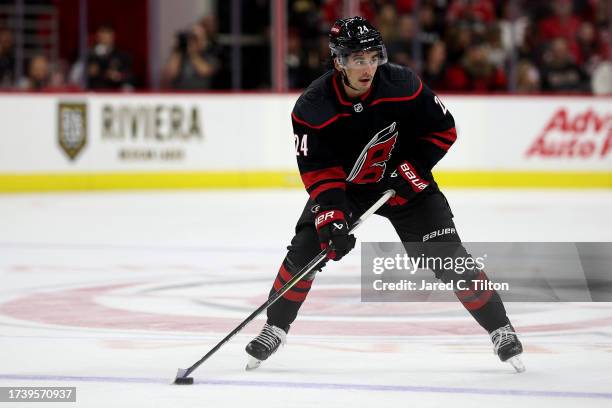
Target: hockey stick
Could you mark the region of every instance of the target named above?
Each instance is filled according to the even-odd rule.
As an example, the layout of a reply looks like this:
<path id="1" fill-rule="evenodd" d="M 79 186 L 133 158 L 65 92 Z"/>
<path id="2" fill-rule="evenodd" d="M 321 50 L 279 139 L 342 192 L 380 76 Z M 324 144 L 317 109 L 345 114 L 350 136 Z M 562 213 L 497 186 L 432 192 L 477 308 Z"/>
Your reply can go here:
<path id="1" fill-rule="evenodd" d="M 323 250 L 282 287 L 275 293 L 263 304 L 252 313 L 241 323 L 199 360 L 187 369 L 178 369 L 177 375 L 173 384 L 193 384 L 193 378 L 188 376 L 210 357 L 215 353 L 227 342 L 263 311 L 273 304 L 284 294 L 288 291 L 299 281 L 315 268 L 322 260 L 326 258 L 327 254 L 330 248 Z M 362 223 L 387 202 L 387 200 L 395 195 L 395 191 L 390 189 L 385 192 L 367 211 L 363 213 L 353 225 L 349 233 L 353 233 L 360 227 Z"/>

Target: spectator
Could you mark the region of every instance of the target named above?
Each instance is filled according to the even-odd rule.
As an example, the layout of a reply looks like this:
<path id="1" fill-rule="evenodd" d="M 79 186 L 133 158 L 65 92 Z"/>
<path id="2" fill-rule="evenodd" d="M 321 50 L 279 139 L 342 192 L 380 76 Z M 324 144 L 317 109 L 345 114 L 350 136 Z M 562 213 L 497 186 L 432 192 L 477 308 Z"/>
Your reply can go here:
<path id="1" fill-rule="evenodd" d="M 502 44 L 501 31 L 499 24 L 494 23 L 489 25 L 486 34 L 488 50 L 488 58 L 491 63 L 495 66 L 499 68 L 504 68 L 507 61 L 508 55 L 507 51 Z"/>
<path id="2" fill-rule="evenodd" d="M 419 42 L 421 43 L 423 56 L 427 55 L 430 47 L 444 36 L 444 25 L 437 17 L 434 8 L 429 5 L 423 5 L 420 9 L 418 19 L 420 29 L 418 35 Z"/>
<path id="3" fill-rule="evenodd" d="M 86 64 L 87 86 L 88 89 L 131 89 L 132 85 L 131 62 L 129 56 L 125 53 L 120 51 L 115 48 L 115 33 L 114 28 L 109 25 L 101 25 L 96 32 L 96 41 L 93 47 L 89 51 Z"/>
<path id="4" fill-rule="evenodd" d="M 428 52 L 425 66 L 422 73 L 422 78 L 434 91 L 447 90 L 446 75 L 446 46 L 444 42 L 438 41 L 431 46 Z"/>
<path id="5" fill-rule="evenodd" d="M 311 83 L 311 78 L 309 74 L 307 61 L 308 55 L 302 44 L 301 38 L 295 30 L 290 30 L 288 35 L 286 60 L 288 75 L 288 85 L 289 89 L 299 89 L 307 87 Z"/>
<path id="6" fill-rule="evenodd" d="M 555 0 L 552 6 L 553 11 L 553 15 L 543 20 L 539 23 L 539 32 L 541 40 L 547 43 L 557 38 L 561 37 L 565 39 L 571 52 L 577 61 L 578 57 L 577 45 L 575 41 L 581 22 L 579 18 L 572 14 L 572 5 L 571 0 Z"/>
<path id="7" fill-rule="evenodd" d="M 0 31 L 0 88 L 11 88 L 14 83 L 14 68 L 15 64 L 14 45 L 12 32 L 9 29 L 3 28 Z"/>
<path id="8" fill-rule="evenodd" d="M 541 69 L 542 89 L 549 92 L 585 92 L 588 90 L 587 77 L 574 61 L 572 56 L 569 51 L 567 42 L 564 38 L 560 37 L 553 40 L 545 56 Z"/>
<path id="9" fill-rule="evenodd" d="M 530 23 L 528 16 L 522 14 L 516 2 L 510 1 L 512 2 L 506 2 L 503 6 L 502 13 L 503 15 L 499 22 L 499 25 L 502 44 L 507 53 L 523 44 L 526 34 L 527 29 Z"/>
<path id="10" fill-rule="evenodd" d="M 42 54 L 37 54 L 30 60 L 28 65 L 27 76 L 23 78 L 19 81 L 18 88 L 22 90 L 32 91 L 55 90 L 63 89 L 64 85 L 64 81 L 62 73 L 58 71 L 53 71 L 50 66 L 50 63 L 46 56 Z"/>
<path id="11" fill-rule="evenodd" d="M 447 82 L 451 90 L 462 91 L 474 91 L 481 92 L 502 91 L 506 89 L 507 85 L 507 80 L 503 71 L 490 62 L 488 54 L 488 46 L 484 43 L 477 43 L 469 47 L 461 64 L 451 67 L 448 71 Z"/>
<path id="12" fill-rule="evenodd" d="M 163 77 L 166 85 L 174 89 L 193 90 L 197 90 L 210 89 L 214 75 L 218 71 L 220 63 L 216 52 L 209 40 L 207 32 L 201 24 L 195 24 L 187 31 L 177 33 L 176 45 L 164 69 Z"/>
<path id="13" fill-rule="evenodd" d="M 607 61 L 599 64 L 595 69 L 592 76 L 592 80 L 591 85 L 593 93 L 597 95 L 612 95 L 612 62 Z"/>
<path id="14" fill-rule="evenodd" d="M 447 31 L 446 36 L 447 53 L 449 64 L 455 64 L 460 62 L 463 58 L 467 49 L 472 42 L 473 35 L 472 31 L 468 25 L 464 23 L 456 23 L 451 25 Z"/>
<path id="15" fill-rule="evenodd" d="M 534 93 L 540 91 L 540 76 L 538 71 L 534 64 L 526 60 L 521 60 L 518 64 L 517 69 L 516 88 L 516 92 L 521 93 Z"/>
<path id="16" fill-rule="evenodd" d="M 390 62 L 410 67 L 414 66 L 413 50 L 415 39 L 416 41 L 417 28 L 415 19 L 410 15 L 407 14 L 400 16 L 397 25 L 397 35 L 395 39 L 390 41 L 385 40 Z"/>
<path id="17" fill-rule="evenodd" d="M 382 36 L 386 43 L 396 40 L 399 33 L 397 29 L 398 25 L 398 15 L 395 6 L 390 4 L 384 4 L 379 11 L 376 18 L 377 20 L 378 28 Z"/>
<path id="18" fill-rule="evenodd" d="M 495 20 L 495 9 L 492 0 L 453 0 L 448 10 L 448 16 L 451 21 L 462 20 L 471 23 L 479 22 L 480 23 L 489 23 Z"/>
<path id="19" fill-rule="evenodd" d="M 595 67 L 607 57 L 607 50 L 603 42 L 600 42 L 596 31 L 592 23 L 588 22 L 583 22 L 580 27 L 577 37 L 577 45 L 579 58 L 576 63 L 582 67 L 591 74 Z"/>

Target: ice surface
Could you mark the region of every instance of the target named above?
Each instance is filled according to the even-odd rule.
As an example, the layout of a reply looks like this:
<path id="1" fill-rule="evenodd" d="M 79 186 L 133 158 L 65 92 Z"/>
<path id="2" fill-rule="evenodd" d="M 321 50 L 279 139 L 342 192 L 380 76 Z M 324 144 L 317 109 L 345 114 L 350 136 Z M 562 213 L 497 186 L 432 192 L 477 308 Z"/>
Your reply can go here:
<path id="1" fill-rule="evenodd" d="M 302 191 L 86 193 L 0 196 L 0 386 L 77 386 L 77 403 L 53 404 L 58 407 L 292 407 L 451 406 L 612 407 L 612 304 L 603 303 L 510 303 L 506 305 L 525 346 L 526 373 L 519 374 L 493 356 L 490 341 L 458 303 L 360 303 L 359 255 L 356 251 L 318 275 L 310 295 L 288 337 L 288 345 L 254 372 L 245 372 L 245 344 L 261 327 L 262 319 L 250 325 L 194 373 L 194 386 L 170 386 L 178 367 L 188 368 L 264 301 L 306 198 Z M 465 241 L 612 241 L 612 191 L 452 190 L 447 192 L 459 231 Z M 396 235 L 383 218 L 372 217 L 357 234 L 366 241 L 395 241 Z M 0 404 L 0 406 L 39 407 L 39 403 Z"/>

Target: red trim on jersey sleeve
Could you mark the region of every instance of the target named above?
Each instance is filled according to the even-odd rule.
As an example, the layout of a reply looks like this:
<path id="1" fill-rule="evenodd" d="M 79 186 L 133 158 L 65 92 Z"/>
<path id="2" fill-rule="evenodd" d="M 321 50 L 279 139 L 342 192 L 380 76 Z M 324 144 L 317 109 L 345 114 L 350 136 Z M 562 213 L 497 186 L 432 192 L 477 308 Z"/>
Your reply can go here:
<path id="1" fill-rule="evenodd" d="M 313 190 L 309 192 L 311 199 L 316 200 L 317 197 L 322 193 L 331 189 L 338 189 L 345 190 L 346 188 L 346 183 L 344 182 L 331 182 L 329 183 L 325 183 L 317 187 Z"/>
<path id="2" fill-rule="evenodd" d="M 456 141 L 457 137 L 456 128 L 454 127 L 441 132 L 433 132 L 430 134 L 444 139 L 450 142 L 450 144 L 454 143 Z"/>
<path id="3" fill-rule="evenodd" d="M 291 115 L 293 119 L 297 122 L 310 128 L 318 130 L 323 128 L 327 126 L 337 120 L 338 118 L 346 116 L 351 116 L 350 114 L 342 113 L 336 115 L 319 125 L 314 125 L 307 122 L 299 118 L 292 111 Z"/>
<path id="4" fill-rule="evenodd" d="M 420 85 L 419 83 L 419 88 L 411 95 L 403 97 L 402 97 L 380 98 L 373 101 L 369 104 L 369 106 L 373 106 L 380 103 L 385 102 L 393 102 L 406 101 L 414 99 L 420 94 L 423 88 L 423 82 L 422 82 L 419 77 Z"/>
<path id="5" fill-rule="evenodd" d="M 408 200 L 396 194 L 396 195 L 388 200 L 387 203 L 390 206 L 399 206 L 403 205 L 408 202 Z"/>
<path id="6" fill-rule="evenodd" d="M 450 144 L 447 144 L 441 141 L 430 136 L 422 139 L 430 142 L 434 144 L 444 150 L 445 152 L 448 151 L 451 146 Z"/>
<path id="7" fill-rule="evenodd" d="M 301 177 L 306 189 L 308 189 L 313 185 L 319 182 L 330 179 L 346 179 L 347 175 L 341 166 L 328 168 L 302 173 Z"/>

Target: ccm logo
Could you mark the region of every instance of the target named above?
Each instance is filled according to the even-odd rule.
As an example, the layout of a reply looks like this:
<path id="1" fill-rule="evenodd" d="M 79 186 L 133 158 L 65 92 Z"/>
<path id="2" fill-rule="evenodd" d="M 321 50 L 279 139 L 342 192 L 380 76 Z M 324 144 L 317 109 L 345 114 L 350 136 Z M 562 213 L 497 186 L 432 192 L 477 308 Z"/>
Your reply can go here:
<path id="1" fill-rule="evenodd" d="M 428 185 L 428 183 L 424 182 L 417 176 L 415 171 L 411 167 L 409 163 L 405 162 L 400 165 L 399 169 L 402 173 L 403 177 L 419 190 L 424 190 Z"/>

